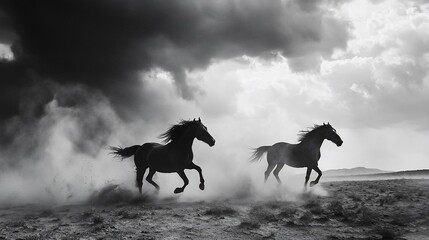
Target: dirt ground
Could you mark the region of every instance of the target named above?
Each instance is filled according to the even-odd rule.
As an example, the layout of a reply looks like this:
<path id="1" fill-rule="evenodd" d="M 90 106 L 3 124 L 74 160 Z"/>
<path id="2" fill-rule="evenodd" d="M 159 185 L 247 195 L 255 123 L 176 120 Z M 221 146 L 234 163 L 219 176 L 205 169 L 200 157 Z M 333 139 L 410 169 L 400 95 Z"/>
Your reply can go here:
<path id="1" fill-rule="evenodd" d="M 324 190 L 328 191 L 328 196 L 319 196 L 310 191 L 299 195 L 297 201 L 259 201 L 247 199 L 206 202 L 178 202 L 176 198 L 157 200 L 147 196 L 139 197 L 113 186 L 93 197 L 88 204 L 47 207 L 49 206 L 31 205 L 0 209 L 0 239 L 429 239 L 429 180 L 399 180 L 334 182 L 321 183 Z"/>

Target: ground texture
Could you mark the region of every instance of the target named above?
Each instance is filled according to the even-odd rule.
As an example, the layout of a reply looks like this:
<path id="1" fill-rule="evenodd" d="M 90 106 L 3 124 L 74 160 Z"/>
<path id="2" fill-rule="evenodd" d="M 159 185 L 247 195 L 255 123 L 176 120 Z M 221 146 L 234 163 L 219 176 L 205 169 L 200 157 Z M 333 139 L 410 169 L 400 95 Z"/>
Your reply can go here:
<path id="1" fill-rule="evenodd" d="M 173 199 L 165 199 L 161 202 L 152 201 L 147 197 L 134 198 L 127 193 L 113 188 L 94 197 L 88 204 L 51 207 L 32 205 L 0 209 L 0 239 L 429 239 L 429 180 L 400 180 L 331 182 L 322 183 L 322 187 L 328 192 L 328 196 L 319 196 L 310 192 L 299 195 L 297 201 L 280 201 L 230 200 L 207 202 L 178 202 Z M 116 191 L 116 198 L 112 198 L 112 192 Z"/>

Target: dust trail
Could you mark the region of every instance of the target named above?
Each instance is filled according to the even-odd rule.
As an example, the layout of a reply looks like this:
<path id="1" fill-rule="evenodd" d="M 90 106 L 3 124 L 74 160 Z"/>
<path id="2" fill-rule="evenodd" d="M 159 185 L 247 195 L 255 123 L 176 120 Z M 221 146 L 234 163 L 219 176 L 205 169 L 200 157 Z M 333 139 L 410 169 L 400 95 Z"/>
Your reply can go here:
<path id="1" fill-rule="evenodd" d="M 33 118 L 26 116 L 20 116 L 9 120 L 7 130 L 13 132 L 10 142 L 6 146 L 2 146 L 0 154 L 0 206 L 33 203 L 62 204 L 81 202 L 85 201 L 92 192 L 110 181 L 122 183 L 130 181 L 126 175 L 127 168 L 132 168 L 125 163 L 117 161 L 108 161 L 109 157 L 105 145 L 116 137 L 116 134 L 126 133 L 120 125 L 120 121 L 112 109 L 107 99 L 82 87 L 77 86 L 58 87 L 57 91 L 67 91 L 67 97 L 56 97 L 44 106 L 42 118 Z M 80 99 L 79 101 L 73 100 L 73 104 L 64 104 L 72 99 Z M 125 171 L 116 171 L 121 168 Z"/>
<path id="2" fill-rule="evenodd" d="M 284 201 L 303 202 L 307 198 L 316 196 L 325 197 L 329 194 L 320 184 L 305 190 L 303 184 L 303 180 L 292 179 L 294 177 L 284 177 L 287 181 L 279 186 L 275 180 L 265 183 L 260 175 L 263 175 L 263 170 L 259 169 L 260 174 L 248 167 L 248 162 L 235 161 L 239 164 L 243 164 L 241 170 L 235 171 L 231 169 L 227 171 L 222 167 L 223 165 L 218 162 L 210 167 L 211 172 L 206 173 L 206 189 L 202 191 L 198 189 L 199 180 L 197 174 L 190 171 L 184 171 L 188 176 L 190 183 L 182 194 L 174 195 L 173 192 L 174 188 L 182 185 L 182 180 L 175 174 L 157 174 L 155 181 L 160 184 L 161 188 L 160 192 L 156 193 L 151 185 L 144 181 L 143 190 L 144 194 L 154 194 L 162 199 L 173 196 L 177 196 L 177 202 L 195 202 L 199 201 L 214 202 L 259 202 Z M 219 178 L 219 173 L 223 174 Z"/>
<path id="3" fill-rule="evenodd" d="M 35 119 L 15 118 L 10 121 L 7 129 L 15 131 L 12 139 L 7 146 L 0 149 L 0 206 L 16 205 L 32 203 L 53 204 L 89 203 L 100 204 L 112 204 L 123 201 L 127 202 L 168 201 L 216 201 L 227 200 L 248 201 L 285 200 L 296 201 L 302 190 L 302 180 L 287 180 L 288 172 L 280 174 L 286 179 L 284 186 L 278 187 L 272 178 L 265 185 L 263 181 L 263 173 L 266 167 L 265 162 L 251 165 L 248 161 L 250 148 L 242 146 L 244 135 L 231 139 L 230 134 L 222 130 L 226 123 L 205 121 L 218 143 L 212 149 L 197 140 L 194 144 L 194 162 L 202 167 L 206 182 L 206 188 L 203 192 L 198 188 L 199 180 L 197 171 L 186 170 L 190 183 L 183 194 L 173 195 L 173 189 L 184 184 L 178 175 L 157 173 L 154 179 L 162 187 L 157 196 L 153 187 L 145 181 L 143 186 L 144 196 L 136 198 L 135 177 L 135 168 L 132 158 L 121 161 L 109 155 L 108 145 L 132 145 L 152 141 L 157 141 L 156 137 L 168 127 L 168 123 L 157 121 L 150 122 L 138 121 L 125 123 L 118 117 L 107 99 L 101 95 L 80 86 L 66 87 L 56 86 L 56 91 L 67 91 L 67 97 L 56 97 L 44 106 L 43 117 Z M 182 112 L 195 112 L 194 107 L 181 106 Z M 175 120 L 168 120 L 171 125 Z"/>
<path id="4" fill-rule="evenodd" d="M 169 202 L 176 201 L 177 198 L 161 198 L 155 194 L 146 193 L 144 194 L 139 194 L 135 191 L 133 191 L 124 186 L 122 186 L 115 184 L 109 184 L 98 190 L 93 192 L 89 198 L 87 203 L 91 205 L 98 206 L 102 206 L 124 204 L 141 205 L 145 204 L 154 203 L 165 203 Z"/>

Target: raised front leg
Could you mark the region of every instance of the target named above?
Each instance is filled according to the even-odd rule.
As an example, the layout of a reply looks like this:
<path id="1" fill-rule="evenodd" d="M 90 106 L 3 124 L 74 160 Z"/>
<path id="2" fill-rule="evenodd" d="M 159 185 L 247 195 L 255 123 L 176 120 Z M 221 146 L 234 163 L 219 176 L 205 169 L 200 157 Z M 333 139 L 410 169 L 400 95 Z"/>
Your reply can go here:
<path id="1" fill-rule="evenodd" d="M 183 187 L 179 188 L 176 188 L 174 191 L 174 193 L 177 193 L 175 194 L 183 192 L 186 186 L 188 185 L 189 181 L 183 170 L 178 172 L 177 172 L 180 177 L 181 177 L 184 182 L 184 183 Z"/>
<path id="2" fill-rule="evenodd" d="M 311 174 L 312 168 L 308 167 L 306 173 L 305 180 L 305 184 L 304 185 L 306 189 L 307 185 L 307 184 L 309 180 Z"/>
<path id="3" fill-rule="evenodd" d="M 321 170 L 317 167 L 314 167 L 316 168 L 312 168 L 318 173 L 318 176 L 314 181 L 310 182 L 310 187 L 314 186 L 314 185 L 318 184 L 319 181 L 322 175 L 322 174 Z"/>
<path id="4" fill-rule="evenodd" d="M 200 181 L 199 188 L 202 190 L 206 189 L 205 188 L 205 184 L 204 186 L 205 181 L 203 177 L 202 170 L 200 167 L 192 162 L 185 168 L 188 169 L 194 169 L 199 172 Z"/>

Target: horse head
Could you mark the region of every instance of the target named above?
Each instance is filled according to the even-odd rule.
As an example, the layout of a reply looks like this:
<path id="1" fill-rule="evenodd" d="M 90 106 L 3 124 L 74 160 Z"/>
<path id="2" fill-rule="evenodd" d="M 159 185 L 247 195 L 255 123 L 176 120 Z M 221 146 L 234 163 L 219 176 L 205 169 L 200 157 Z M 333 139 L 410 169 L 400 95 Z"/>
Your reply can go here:
<path id="1" fill-rule="evenodd" d="M 204 142 L 210 146 L 211 147 L 215 145 L 215 140 L 210 134 L 208 131 L 207 127 L 203 124 L 200 118 L 198 120 L 194 119 L 193 122 L 195 125 L 196 126 L 195 131 L 195 137 L 199 140 Z"/>
<path id="2" fill-rule="evenodd" d="M 336 144 L 338 147 L 342 145 L 343 143 L 342 139 L 341 138 L 337 133 L 335 129 L 329 124 L 329 121 L 327 124 L 323 123 L 323 127 L 324 131 L 323 134 L 324 138 L 329 140 Z"/>

